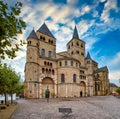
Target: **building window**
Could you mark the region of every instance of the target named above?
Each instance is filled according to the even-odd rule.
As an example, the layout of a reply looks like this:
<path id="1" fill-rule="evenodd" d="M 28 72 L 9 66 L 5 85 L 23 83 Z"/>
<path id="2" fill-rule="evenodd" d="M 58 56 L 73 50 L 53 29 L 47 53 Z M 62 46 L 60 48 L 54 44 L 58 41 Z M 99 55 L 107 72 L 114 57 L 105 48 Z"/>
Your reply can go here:
<path id="1" fill-rule="evenodd" d="M 40 36 L 40 39 L 42 39 L 42 36 Z"/>
<path id="2" fill-rule="evenodd" d="M 40 44 L 36 43 L 36 46 L 39 47 L 39 45 Z"/>
<path id="3" fill-rule="evenodd" d="M 48 73 L 48 69 L 46 69 L 46 73 Z"/>
<path id="4" fill-rule="evenodd" d="M 73 41 L 71 45 L 72 47 L 73 45 Z"/>
<path id="5" fill-rule="evenodd" d="M 76 61 L 76 67 L 78 67 L 78 63 Z"/>
<path id="6" fill-rule="evenodd" d="M 46 65 L 46 61 L 44 61 L 44 65 Z"/>
<path id="7" fill-rule="evenodd" d="M 52 56 L 52 52 L 50 51 L 48 51 L 48 57 L 51 57 Z"/>
<path id="8" fill-rule="evenodd" d="M 42 49 L 41 51 L 41 55 L 44 56 L 45 56 L 45 49 Z"/>
<path id="9" fill-rule="evenodd" d="M 44 73 L 44 68 L 42 68 L 42 73 Z"/>
<path id="10" fill-rule="evenodd" d="M 84 56 L 84 54 L 85 53 L 81 52 L 81 55 Z"/>
<path id="11" fill-rule="evenodd" d="M 36 87 L 36 84 L 34 84 L 34 87 Z"/>
<path id="12" fill-rule="evenodd" d="M 67 61 L 65 61 L 65 66 L 67 66 Z"/>
<path id="13" fill-rule="evenodd" d="M 73 61 L 71 61 L 71 66 L 73 66 Z"/>
<path id="14" fill-rule="evenodd" d="M 76 74 L 74 74 L 73 77 L 73 83 L 76 83 Z"/>
<path id="15" fill-rule="evenodd" d="M 79 43 L 77 41 L 76 45 L 79 46 Z"/>
<path id="16" fill-rule="evenodd" d="M 52 63 L 50 63 L 51 68 L 52 67 Z"/>
<path id="17" fill-rule="evenodd" d="M 61 74 L 61 83 L 65 83 L 65 75 L 63 74 Z"/>
<path id="18" fill-rule="evenodd" d="M 76 51 L 77 54 L 79 54 L 79 51 Z"/>
<path id="19" fill-rule="evenodd" d="M 68 49 L 70 49 L 70 45 L 69 44 Z"/>
<path id="20" fill-rule="evenodd" d="M 83 44 L 81 44 L 81 48 L 83 48 Z"/>
<path id="21" fill-rule="evenodd" d="M 45 41 L 45 37 L 43 37 L 44 42 Z"/>
<path id="22" fill-rule="evenodd" d="M 90 64 L 90 61 L 87 61 L 87 64 Z"/>
<path id="23" fill-rule="evenodd" d="M 73 55 L 73 51 L 72 50 L 71 55 Z"/>
<path id="24" fill-rule="evenodd" d="M 62 62 L 59 62 L 59 66 L 62 66 Z"/>
<path id="25" fill-rule="evenodd" d="M 54 70 L 52 70 L 52 75 L 54 75 Z"/>
<path id="26" fill-rule="evenodd" d="M 28 41 L 28 43 L 30 46 L 32 42 L 30 41 Z"/>

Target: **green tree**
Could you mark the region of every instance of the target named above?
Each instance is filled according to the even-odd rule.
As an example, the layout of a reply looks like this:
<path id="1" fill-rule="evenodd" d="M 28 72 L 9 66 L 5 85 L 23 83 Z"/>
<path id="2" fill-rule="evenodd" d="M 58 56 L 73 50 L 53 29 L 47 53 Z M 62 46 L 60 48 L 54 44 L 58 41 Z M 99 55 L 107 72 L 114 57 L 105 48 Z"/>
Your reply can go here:
<path id="1" fill-rule="evenodd" d="M 5 105 L 7 101 L 6 93 L 7 95 L 8 89 L 8 81 L 6 77 L 8 77 L 7 70 L 7 66 L 5 63 L 4 65 L 0 64 L 0 94 L 4 94 L 5 98 Z"/>
<path id="2" fill-rule="evenodd" d="M 14 6 L 7 6 L 9 5 L 1 0 L 0 1 L 0 58 L 4 59 L 6 54 L 8 57 L 13 59 L 16 55 L 15 56 L 16 50 L 17 52 L 20 48 L 20 45 L 23 45 L 24 43 L 22 39 L 19 43 L 17 38 L 16 36 L 19 34 L 22 34 L 22 30 L 26 28 L 26 24 L 25 23 L 20 16 L 22 4 L 21 2 L 17 2 Z"/>
<path id="3" fill-rule="evenodd" d="M 119 86 L 116 90 L 117 93 L 120 93 L 120 88 Z"/>
<path id="4" fill-rule="evenodd" d="M 10 94 L 11 96 L 11 103 L 13 103 L 13 97 L 12 96 L 13 94 L 18 92 L 19 91 L 23 90 L 21 86 L 20 79 L 20 75 L 15 72 L 10 66 L 9 68 L 6 64 L 2 65 L 1 63 L 0 68 L 0 94 L 4 94 L 5 96 L 5 105 L 7 103 L 6 96 L 6 94 Z"/>

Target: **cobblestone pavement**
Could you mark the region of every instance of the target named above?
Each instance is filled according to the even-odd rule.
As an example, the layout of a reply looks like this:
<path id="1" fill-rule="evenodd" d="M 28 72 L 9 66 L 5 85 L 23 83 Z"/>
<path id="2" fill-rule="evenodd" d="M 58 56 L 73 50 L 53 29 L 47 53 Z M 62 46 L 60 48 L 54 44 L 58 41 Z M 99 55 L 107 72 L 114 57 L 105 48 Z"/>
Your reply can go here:
<path id="1" fill-rule="evenodd" d="M 113 96 L 97 96 L 95 97 L 90 97 L 76 98 L 54 99 L 50 99 L 48 104 L 47 101 L 45 99 L 27 100 L 18 100 L 19 105 L 11 117 L 11 119 L 120 119 L 120 98 L 117 98 Z M 61 107 L 65 107 L 72 108 L 72 113 L 67 116 L 66 116 L 58 111 L 59 110 L 57 109 Z"/>

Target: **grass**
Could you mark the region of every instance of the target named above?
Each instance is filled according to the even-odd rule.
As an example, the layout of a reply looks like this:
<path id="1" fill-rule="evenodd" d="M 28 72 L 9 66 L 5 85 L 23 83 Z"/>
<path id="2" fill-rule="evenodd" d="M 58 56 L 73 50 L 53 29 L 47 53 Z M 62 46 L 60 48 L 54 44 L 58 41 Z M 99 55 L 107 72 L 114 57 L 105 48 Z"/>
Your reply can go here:
<path id="1" fill-rule="evenodd" d="M 5 108 L 7 109 L 4 109 L 0 110 L 0 119 L 9 119 L 13 112 L 14 112 L 18 105 L 10 105 Z"/>

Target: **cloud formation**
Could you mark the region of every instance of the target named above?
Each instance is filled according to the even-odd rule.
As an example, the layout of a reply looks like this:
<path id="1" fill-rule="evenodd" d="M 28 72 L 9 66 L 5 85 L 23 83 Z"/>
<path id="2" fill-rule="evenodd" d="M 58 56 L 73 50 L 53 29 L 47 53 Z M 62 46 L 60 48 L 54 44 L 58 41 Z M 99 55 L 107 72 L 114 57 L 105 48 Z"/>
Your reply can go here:
<path id="1" fill-rule="evenodd" d="M 117 0 L 97 0 L 99 1 L 94 0 L 89 2 L 85 2 L 84 0 L 80 0 L 82 1 L 80 3 L 79 0 L 73 1 L 75 0 L 66 0 L 66 2 L 62 3 L 62 1 L 60 1 L 56 3 L 52 0 L 47 0 L 43 1 L 35 0 L 37 1 L 33 2 L 30 0 L 22 0 L 23 6 L 21 16 L 26 23 L 27 23 L 27 27 L 23 34 L 22 35 L 18 35 L 18 39 L 24 39 L 26 42 L 26 39 L 33 28 L 34 26 L 35 31 L 38 30 L 42 23 L 45 22 L 50 30 L 51 30 L 54 36 L 56 37 L 57 41 L 57 52 L 60 52 L 66 50 L 66 46 L 65 44 L 72 38 L 73 32 L 76 23 L 80 39 L 84 40 L 86 43 L 86 47 L 87 51 L 91 51 L 94 56 L 98 56 L 94 54 L 97 54 L 100 50 L 98 47 L 98 51 L 94 51 L 95 44 L 99 41 L 101 40 L 100 35 L 105 35 L 107 32 L 118 29 L 120 30 L 120 24 L 119 26 L 120 20 L 120 9 L 118 6 Z M 14 63 L 13 67 L 16 67 L 17 71 L 22 71 L 22 74 L 24 70 L 26 51 L 26 45 L 20 48 L 23 49 L 17 53 L 17 57 L 10 63 Z M 120 69 L 116 70 L 116 66 L 119 64 L 120 54 L 116 53 L 113 59 L 110 64 L 108 63 L 109 68 L 110 66 L 110 78 L 113 79 L 117 79 L 120 75 L 119 73 Z M 99 59 L 101 58 L 103 62 L 100 64 L 104 64 L 107 63 L 103 60 L 109 60 L 103 57 L 106 57 L 102 55 Z M 7 1 L 9 5 L 10 4 L 17 2 L 17 0 L 4 0 Z M 22 69 L 20 68 L 19 70 L 19 66 L 21 67 L 22 65 Z M 16 63 L 14 62 L 19 62 L 20 63 Z M 112 64 L 113 66 L 109 65 Z"/>

